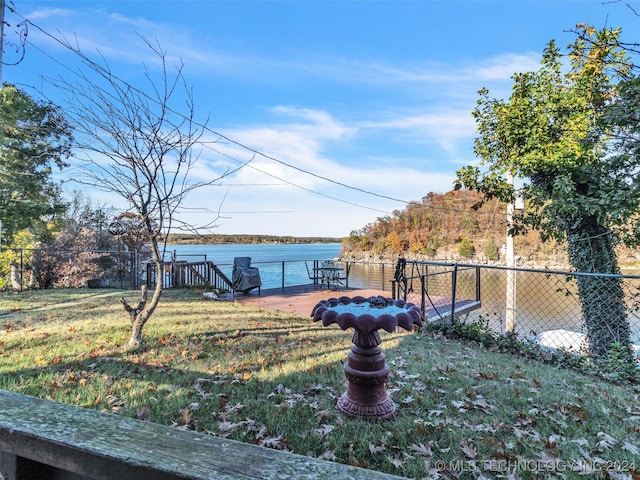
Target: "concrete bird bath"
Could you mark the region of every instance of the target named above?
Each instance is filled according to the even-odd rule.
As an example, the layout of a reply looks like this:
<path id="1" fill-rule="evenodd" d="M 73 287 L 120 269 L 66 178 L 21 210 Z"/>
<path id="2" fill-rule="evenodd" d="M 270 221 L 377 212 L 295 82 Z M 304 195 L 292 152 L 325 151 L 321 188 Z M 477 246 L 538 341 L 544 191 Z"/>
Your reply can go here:
<path id="1" fill-rule="evenodd" d="M 337 408 L 348 416 L 376 420 L 388 420 L 395 416 L 395 404 L 387 392 L 385 384 L 390 370 L 385 361 L 385 357 L 380 347 L 381 340 L 378 331 L 382 329 L 390 333 L 398 327 L 411 331 L 415 325 L 421 326 L 423 318 L 422 312 L 416 305 L 399 300 L 395 300 L 381 296 L 366 298 L 358 295 L 352 298 L 348 297 L 333 298 L 319 302 L 312 310 L 313 321 L 321 321 L 325 327 L 336 322 L 342 330 L 354 328 L 353 345 L 344 366 L 345 375 L 348 381 L 347 391 L 338 400 Z"/>

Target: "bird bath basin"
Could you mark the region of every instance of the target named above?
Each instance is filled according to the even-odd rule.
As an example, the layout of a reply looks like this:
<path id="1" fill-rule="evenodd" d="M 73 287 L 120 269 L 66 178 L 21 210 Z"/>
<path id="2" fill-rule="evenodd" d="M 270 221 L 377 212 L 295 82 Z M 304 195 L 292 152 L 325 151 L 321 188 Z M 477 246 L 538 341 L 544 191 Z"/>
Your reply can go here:
<path id="1" fill-rule="evenodd" d="M 376 420 L 385 420 L 393 418 L 395 414 L 395 404 L 387 392 L 385 384 L 390 370 L 385 361 L 385 357 L 380 347 L 381 340 L 378 331 L 382 329 L 390 333 L 400 327 L 409 331 L 413 330 L 414 325 L 421 326 L 423 318 L 421 310 L 413 304 L 380 296 L 366 298 L 361 296 L 332 298 L 320 302 L 314 307 L 311 315 L 314 321 L 322 321 L 324 327 L 335 323 L 343 330 L 353 327 L 354 333 L 352 339 L 353 345 L 344 366 L 345 375 L 348 381 L 347 391 L 338 400 L 337 408 L 348 416 Z"/>

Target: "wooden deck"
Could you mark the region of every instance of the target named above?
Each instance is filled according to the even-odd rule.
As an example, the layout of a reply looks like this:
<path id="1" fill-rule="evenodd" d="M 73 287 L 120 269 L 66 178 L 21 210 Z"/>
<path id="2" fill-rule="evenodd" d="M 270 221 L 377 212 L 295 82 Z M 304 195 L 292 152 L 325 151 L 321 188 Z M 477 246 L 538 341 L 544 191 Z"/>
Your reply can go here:
<path id="1" fill-rule="evenodd" d="M 322 300 L 344 296 L 361 296 L 366 297 L 382 295 L 386 297 L 391 297 L 390 292 L 386 292 L 379 290 L 347 288 L 341 288 L 337 290 L 321 289 L 316 286 L 311 284 L 307 285 L 301 285 L 282 288 L 263 289 L 259 296 L 256 291 L 245 295 L 236 295 L 234 300 L 241 303 L 271 309 L 287 312 L 307 317 L 310 316 L 314 306 Z"/>
<path id="2" fill-rule="evenodd" d="M 434 304 L 428 303 L 425 307 L 425 314 L 428 321 L 436 321 L 450 319 L 452 314 L 452 308 L 454 316 L 464 315 L 481 307 L 481 302 L 476 300 L 466 299 L 456 300 L 455 305 L 454 306 L 450 298 L 439 297 L 437 298 L 432 298 Z"/>
<path id="3" fill-rule="evenodd" d="M 365 297 L 378 296 L 392 297 L 391 293 L 387 291 L 369 289 L 343 288 L 336 290 L 322 289 L 310 284 L 281 288 L 263 289 L 260 295 L 255 291 L 245 295 L 236 295 L 235 300 L 241 303 L 292 313 L 304 316 L 310 316 L 314 306 L 320 301 L 330 298 L 338 298 L 342 296 L 361 296 Z M 481 302 L 469 299 L 457 299 L 454 306 L 450 297 L 432 297 L 432 303 L 427 301 L 425 308 L 426 317 L 428 321 L 444 320 L 451 317 L 452 306 L 456 316 L 465 314 L 481 307 Z"/>

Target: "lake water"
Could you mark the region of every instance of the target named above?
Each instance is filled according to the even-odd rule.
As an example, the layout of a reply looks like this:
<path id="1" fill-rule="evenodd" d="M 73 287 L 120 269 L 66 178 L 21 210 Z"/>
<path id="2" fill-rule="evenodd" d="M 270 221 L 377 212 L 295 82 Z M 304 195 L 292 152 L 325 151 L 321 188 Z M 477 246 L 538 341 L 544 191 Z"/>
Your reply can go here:
<path id="1" fill-rule="evenodd" d="M 341 243 L 314 243 L 312 244 L 223 244 L 201 245 L 168 245 L 164 261 L 170 261 L 175 254 L 175 260 L 192 262 L 203 261 L 211 261 L 220 267 L 223 272 L 231 279 L 233 262 L 235 257 L 251 257 L 252 265 L 259 268 L 263 288 L 278 288 L 283 286 L 301 285 L 310 283 L 307 268 L 312 268 L 314 260 L 332 260 L 340 256 Z"/>
<path id="2" fill-rule="evenodd" d="M 234 244 L 212 245 L 170 245 L 165 260 L 169 261 L 175 251 L 176 260 L 196 262 L 207 260 L 215 263 L 231 278 L 234 257 L 247 256 L 252 257 L 252 264 L 260 269 L 263 289 L 310 284 L 307 268 L 312 268 L 312 260 L 332 260 L 340 255 L 341 243 L 324 244 Z M 582 331 L 582 315 L 574 284 L 568 283 L 566 275 L 545 272 L 519 271 L 517 275 L 517 310 L 516 331 L 526 339 L 532 331 L 540 332 L 560 328 L 575 331 Z M 471 318 L 483 316 L 496 330 L 501 331 L 505 315 L 506 273 L 502 270 L 481 268 L 481 292 L 482 308 L 471 313 Z M 350 265 L 349 286 L 356 288 L 372 288 L 390 292 L 395 266 L 391 264 L 378 264 L 357 263 Z M 640 276 L 625 280 L 625 290 L 633 304 L 629 316 L 635 343 L 640 342 L 640 304 L 638 293 L 640 289 Z M 440 275 L 429 279 L 429 290 L 432 295 L 448 297 L 451 293 L 451 275 Z M 457 284 L 457 295 L 461 298 L 475 298 L 475 276 L 466 279 L 462 273 Z M 406 299 L 419 305 L 421 301 L 419 281 L 415 282 L 413 293 Z"/>
<path id="3" fill-rule="evenodd" d="M 292 261 L 300 261 L 318 259 L 330 260 L 339 256 L 341 248 L 341 243 L 331 243 L 323 244 L 316 243 L 312 244 L 223 244 L 201 245 L 169 245 L 167 248 L 168 258 L 172 252 L 176 252 L 177 260 L 196 261 L 209 260 L 219 265 L 232 264 L 235 257 L 247 256 L 252 258 L 252 263 Z"/>

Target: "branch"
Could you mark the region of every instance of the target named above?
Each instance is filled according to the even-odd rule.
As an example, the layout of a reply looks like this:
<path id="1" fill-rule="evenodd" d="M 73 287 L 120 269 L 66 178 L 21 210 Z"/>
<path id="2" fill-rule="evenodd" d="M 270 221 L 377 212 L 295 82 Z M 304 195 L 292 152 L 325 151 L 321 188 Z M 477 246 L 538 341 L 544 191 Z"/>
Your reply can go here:
<path id="1" fill-rule="evenodd" d="M 143 310 L 146 305 L 147 301 L 147 288 L 145 284 L 141 288 L 141 299 L 136 307 L 132 307 L 123 296 L 120 301 L 123 305 L 126 312 L 128 312 L 132 319 L 142 310 Z"/>

